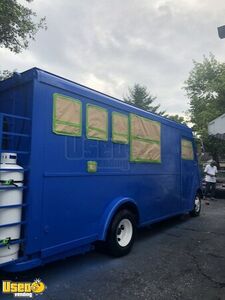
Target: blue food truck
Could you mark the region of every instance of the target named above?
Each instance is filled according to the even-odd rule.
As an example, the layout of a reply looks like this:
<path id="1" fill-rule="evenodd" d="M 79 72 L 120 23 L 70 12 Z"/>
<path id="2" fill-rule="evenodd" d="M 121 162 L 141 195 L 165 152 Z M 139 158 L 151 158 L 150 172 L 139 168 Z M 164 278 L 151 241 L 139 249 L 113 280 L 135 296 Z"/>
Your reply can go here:
<path id="1" fill-rule="evenodd" d="M 186 126 L 152 113 L 141 110 L 112 97 L 37 68 L 34 68 L 20 74 L 16 72 L 10 79 L 0 82 L 0 145 L 1 153 L 0 176 L 0 268 L 12 272 L 26 270 L 62 258 L 89 251 L 96 243 L 101 243 L 110 254 L 117 257 L 125 255 L 131 250 L 137 228 L 180 214 L 187 213 L 196 216 L 200 215 L 202 194 L 194 141 L 191 129 Z"/>

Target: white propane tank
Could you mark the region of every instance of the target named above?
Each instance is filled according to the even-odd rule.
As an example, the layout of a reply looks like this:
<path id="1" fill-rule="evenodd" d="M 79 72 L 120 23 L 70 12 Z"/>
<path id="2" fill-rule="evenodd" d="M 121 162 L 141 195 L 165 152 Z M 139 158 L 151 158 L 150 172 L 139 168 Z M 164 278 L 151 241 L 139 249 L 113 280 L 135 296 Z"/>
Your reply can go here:
<path id="1" fill-rule="evenodd" d="M 22 171 L 24 169 L 17 164 L 17 155 L 14 153 L 1 153 L 0 174 L 0 187 L 19 187 L 23 186 L 23 181 L 24 175 Z M 23 194 L 22 189 L 0 189 L 0 206 L 21 205 L 22 203 Z M 15 223 L 21 222 L 22 216 L 22 207 L 17 207 L 13 208 L 0 208 L 0 225 L 10 224 Z M 5 241 L 10 240 L 20 239 L 21 224 L 16 226 L 0 227 L 0 242 L 2 245 Z M 0 247 L 0 264 L 8 262 L 14 260 L 18 258 L 19 246 L 18 244 Z"/>

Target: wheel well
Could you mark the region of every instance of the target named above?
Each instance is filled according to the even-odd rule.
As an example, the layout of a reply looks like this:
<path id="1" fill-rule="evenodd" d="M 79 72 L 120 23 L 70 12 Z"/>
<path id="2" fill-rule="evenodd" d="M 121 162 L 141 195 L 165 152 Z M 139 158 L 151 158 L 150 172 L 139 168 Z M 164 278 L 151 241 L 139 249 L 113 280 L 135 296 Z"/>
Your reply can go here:
<path id="1" fill-rule="evenodd" d="M 135 204 L 128 202 L 126 203 L 125 203 L 118 207 L 116 211 L 115 212 L 113 218 L 120 210 L 125 209 L 126 209 L 132 212 L 136 217 L 137 224 L 139 224 L 139 218 L 140 220 L 139 212 Z"/>
<path id="2" fill-rule="evenodd" d="M 106 235 L 105 237 L 109 236 L 108 235 L 109 230 L 114 217 L 115 217 L 117 213 L 123 209 L 126 209 L 132 212 L 136 217 L 137 225 L 139 224 L 139 220 L 140 218 L 138 210 L 135 204 L 134 204 L 130 202 L 125 202 L 127 203 L 124 203 L 118 207 L 115 211 L 109 224 L 108 225 L 107 232 L 106 230 Z"/>

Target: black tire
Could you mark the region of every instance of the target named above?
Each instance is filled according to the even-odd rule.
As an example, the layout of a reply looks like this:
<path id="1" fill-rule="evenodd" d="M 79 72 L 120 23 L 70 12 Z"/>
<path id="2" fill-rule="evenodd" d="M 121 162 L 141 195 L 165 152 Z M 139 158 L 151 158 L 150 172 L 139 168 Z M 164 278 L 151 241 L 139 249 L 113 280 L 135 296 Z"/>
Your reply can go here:
<path id="1" fill-rule="evenodd" d="M 194 207 L 192 211 L 190 211 L 190 215 L 193 217 L 196 217 L 200 215 L 201 211 L 201 198 L 199 194 L 197 194 L 195 198 L 195 202 Z M 199 203 L 198 205 L 196 201 L 200 202 Z"/>
<path id="2" fill-rule="evenodd" d="M 106 249 L 109 254 L 115 257 L 120 257 L 126 255 L 131 251 L 134 241 L 136 234 L 137 223 L 137 219 L 135 215 L 130 211 L 126 209 L 122 209 L 124 210 L 119 211 L 114 217 L 109 228 L 109 229 L 106 241 Z M 127 234 L 126 232 L 128 232 L 128 238 L 124 240 L 124 238 L 120 240 L 119 235 L 120 235 Z M 123 230 L 124 224 L 123 226 L 124 221 L 128 225 L 127 228 L 129 228 L 129 229 L 126 229 L 126 228 L 126 224 L 124 229 Z M 128 242 L 129 243 L 125 245 L 121 245 L 122 241 Z M 131 225 L 132 227 L 132 234 L 131 232 L 130 227 Z"/>

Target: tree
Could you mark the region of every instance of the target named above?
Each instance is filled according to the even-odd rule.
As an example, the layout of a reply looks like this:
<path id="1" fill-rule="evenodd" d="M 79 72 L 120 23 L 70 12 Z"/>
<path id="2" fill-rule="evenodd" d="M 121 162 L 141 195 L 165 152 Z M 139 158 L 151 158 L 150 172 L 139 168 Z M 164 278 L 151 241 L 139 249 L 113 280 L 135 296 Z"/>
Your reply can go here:
<path id="1" fill-rule="evenodd" d="M 186 121 L 185 121 L 184 117 L 177 114 L 173 115 L 167 115 L 167 119 L 168 118 L 172 120 L 180 123 L 186 125 Z"/>
<path id="2" fill-rule="evenodd" d="M 12 76 L 12 72 L 11 72 L 7 70 L 2 70 L 4 71 L 0 71 L 0 81 L 8 78 Z"/>
<path id="3" fill-rule="evenodd" d="M 18 53 L 27 48 L 29 43 L 29 40 L 32 39 L 34 40 L 35 35 L 40 28 L 46 29 L 46 25 L 45 18 L 41 18 L 39 21 L 35 22 L 34 20 L 37 16 L 35 12 L 21 4 L 16 0 L 0 0 L 0 47 L 4 47 L 16 53 Z M 24 0 L 27 2 L 31 2 L 33 0 Z"/>
<path id="4" fill-rule="evenodd" d="M 149 112 L 157 113 L 161 115 L 165 115 L 165 111 L 159 111 L 160 105 L 161 104 L 155 105 L 153 103 L 156 99 L 156 97 L 151 95 L 149 91 L 148 93 L 147 87 L 143 86 L 139 84 L 135 84 L 132 88 L 130 87 L 129 86 L 128 91 L 129 93 L 127 97 L 124 97 L 124 102 L 133 105 L 146 111 L 151 111 Z"/>
<path id="5" fill-rule="evenodd" d="M 208 123 L 225 112 L 225 63 L 218 62 L 211 53 L 208 58 L 204 56 L 203 61 L 199 62 L 194 61 L 194 66 L 190 73 L 188 78 L 185 82 L 184 88 L 190 101 L 190 107 L 189 112 L 190 116 L 190 120 L 193 124 L 193 130 L 203 139 L 205 150 L 211 154 L 215 160 L 219 160 L 218 156 L 225 152 L 225 142 L 208 135 Z"/>

